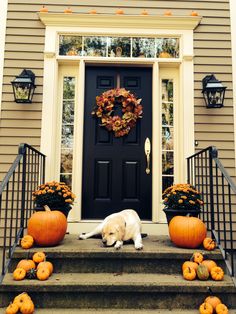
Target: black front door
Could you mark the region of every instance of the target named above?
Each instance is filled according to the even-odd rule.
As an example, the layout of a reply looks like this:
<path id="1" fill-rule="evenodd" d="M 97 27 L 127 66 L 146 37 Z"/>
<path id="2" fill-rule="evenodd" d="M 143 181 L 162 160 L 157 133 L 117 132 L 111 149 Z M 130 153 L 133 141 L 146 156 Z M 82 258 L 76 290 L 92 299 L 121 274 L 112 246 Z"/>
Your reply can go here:
<path id="1" fill-rule="evenodd" d="M 82 205 L 82 219 L 92 219 L 103 218 L 112 213 L 128 208 L 136 209 L 141 219 L 151 220 L 152 198 L 152 170 L 149 175 L 146 172 L 147 161 L 144 149 L 144 144 L 147 137 L 152 141 L 152 68 L 101 67 L 89 66 L 86 69 L 86 80 L 84 126 L 83 172 Z M 133 93 L 139 98 L 142 98 L 143 112 L 143 118 L 138 120 L 136 126 L 132 129 L 128 135 L 118 138 L 114 137 L 113 133 L 100 126 L 98 120 L 92 117 L 91 113 L 95 103 L 96 96 L 107 90 L 112 89 L 117 87 L 123 87 Z"/>

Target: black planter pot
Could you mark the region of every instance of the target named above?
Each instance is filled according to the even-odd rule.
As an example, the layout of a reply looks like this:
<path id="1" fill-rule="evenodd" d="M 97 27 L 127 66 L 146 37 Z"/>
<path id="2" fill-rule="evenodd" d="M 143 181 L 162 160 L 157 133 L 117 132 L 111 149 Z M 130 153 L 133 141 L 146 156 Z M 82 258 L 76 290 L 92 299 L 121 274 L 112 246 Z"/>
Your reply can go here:
<path id="1" fill-rule="evenodd" d="M 52 207 L 49 207 L 51 211 L 55 211 L 56 210 L 62 212 L 66 217 L 67 218 L 69 213 L 72 208 L 71 206 L 69 207 L 64 208 L 54 207 L 56 208 Z M 44 207 L 40 206 L 37 206 L 33 209 L 37 212 L 38 211 L 45 211 Z"/>
<path id="2" fill-rule="evenodd" d="M 201 210 L 199 209 L 194 209 L 196 210 L 190 209 L 178 209 L 168 208 L 164 208 L 163 211 L 165 212 L 168 224 L 168 226 L 170 222 L 173 217 L 178 216 L 187 216 L 198 217 L 201 212 Z"/>

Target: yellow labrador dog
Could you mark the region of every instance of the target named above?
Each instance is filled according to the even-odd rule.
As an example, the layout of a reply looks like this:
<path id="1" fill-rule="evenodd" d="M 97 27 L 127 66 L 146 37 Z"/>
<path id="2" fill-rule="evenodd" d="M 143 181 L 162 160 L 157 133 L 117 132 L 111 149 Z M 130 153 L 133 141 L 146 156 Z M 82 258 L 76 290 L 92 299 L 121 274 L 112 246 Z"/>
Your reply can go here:
<path id="1" fill-rule="evenodd" d="M 79 235 L 79 239 L 86 239 L 91 237 L 95 235 L 102 234 L 102 241 L 104 245 L 109 246 L 113 246 L 117 249 L 121 248 L 123 244 L 123 241 L 133 240 L 135 249 L 139 250 L 143 248 L 141 233 L 141 223 L 140 219 L 138 215 L 135 210 L 129 209 L 124 210 L 110 215 L 105 218 L 103 222 L 98 225 L 94 230 L 88 233 Z"/>

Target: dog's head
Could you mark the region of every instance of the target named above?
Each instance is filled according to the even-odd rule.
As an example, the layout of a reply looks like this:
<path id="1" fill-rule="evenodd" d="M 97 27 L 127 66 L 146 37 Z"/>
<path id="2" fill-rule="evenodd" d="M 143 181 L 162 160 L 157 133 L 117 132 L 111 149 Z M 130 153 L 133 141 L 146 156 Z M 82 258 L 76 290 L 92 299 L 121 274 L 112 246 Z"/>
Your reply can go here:
<path id="1" fill-rule="evenodd" d="M 103 244 L 107 246 L 111 246 L 115 244 L 118 241 L 123 241 L 123 240 L 125 233 L 125 221 L 124 223 L 123 219 L 117 218 L 117 219 L 109 221 L 106 224 L 103 228 L 102 233 L 102 240 Z"/>

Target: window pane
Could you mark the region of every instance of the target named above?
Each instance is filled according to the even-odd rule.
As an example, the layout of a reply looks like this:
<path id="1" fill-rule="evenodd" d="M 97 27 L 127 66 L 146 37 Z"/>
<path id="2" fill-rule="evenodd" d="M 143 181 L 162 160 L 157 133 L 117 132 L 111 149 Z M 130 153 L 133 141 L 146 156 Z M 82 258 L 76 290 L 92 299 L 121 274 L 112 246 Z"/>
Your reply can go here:
<path id="1" fill-rule="evenodd" d="M 173 135 L 174 137 L 173 131 L 173 127 L 172 127 L 166 126 L 168 127 L 162 127 L 162 149 L 165 150 L 173 150 L 174 148 L 174 142 Z"/>
<path id="2" fill-rule="evenodd" d="M 106 56 L 107 38 L 108 37 L 84 37 L 84 56 L 91 56 L 100 57 L 104 57 Z"/>
<path id="3" fill-rule="evenodd" d="M 168 102 L 172 102 L 173 100 L 173 80 L 163 79 L 162 82 L 162 101 Z"/>
<path id="4" fill-rule="evenodd" d="M 73 132 L 74 126 L 72 125 L 62 125 L 62 138 L 61 142 L 62 148 L 73 148 Z"/>
<path id="5" fill-rule="evenodd" d="M 162 154 L 162 173 L 168 175 L 173 175 L 174 173 L 174 153 L 172 152 L 163 151 Z"/>
<path id="6" fill-rule="evenodd" d="M 81 56 L 82 52 L 82 37 L 80 36 L 74 36 L 60 35 L 59 38 L 59 55 L 78 56 L 76 55 Z"/>
<path id="7" fill-rule="evenodd" d="M 61 174 L 60 177 L 60 182 L 64 182 L 66 184 L 71 188 L 72 186 L 72 175 L 67 175 Z"/>
<path id="8" fill-rule="evenodd" d="M 157 38 L 156 41 L 156 57 L 163 58 L 178 58 L 179 56 L 179 39 L 177 38 Z"/>
<path id="9" fill-rule="evenodd" d="M 111 57 L 130 57 L 131 55 L 131 39 L 126 37 L 109 37 L 108 40 L 108 55 Z"/>
<path id="10" fill-rule="evenodd" d="M 168 176 L 163 176 L 162 179 L 162 193 L 163 193 L 165 189 L 173 185 L 174 179 L 174 178 L 175 177 L 171 176 L 166 177 Z"/>
<path id="11" fill-rule="evenodd" d="M 64 77 L 63 88 L 63 100 L 70 99 L 74 99 L 75 95 L 75 78 L 73 77 Z"/>
<path id="12" fill-rule="evenodd" d="M 162 103 L 162 123 L 163 127 L 165 125 L 173 126 L 173 103 Z"/>
<path id="13" fill-rule="evenodd" d="M 74 122 L 74 101 L 70 101 L 66 100 L 64 102 L 63 100 L 63 105 L 62 122 L 64 124 L 73 124 Z"/>
<path id="14" fill-rule="evenodd" d="M 151 58 L 155 57 L 155 39 L 153 38 L 133 38 L 132 41 L 132 56 L 135 57 L 142 57 Z"/>
<path id="15" fill-rule="evenodd" d="M 63 173 L 72 173 L 72 167 L 73 157 L 73 153 L 72 149 L 63 149 L 61 152 L 61 168 L 60 172 Z"/>

